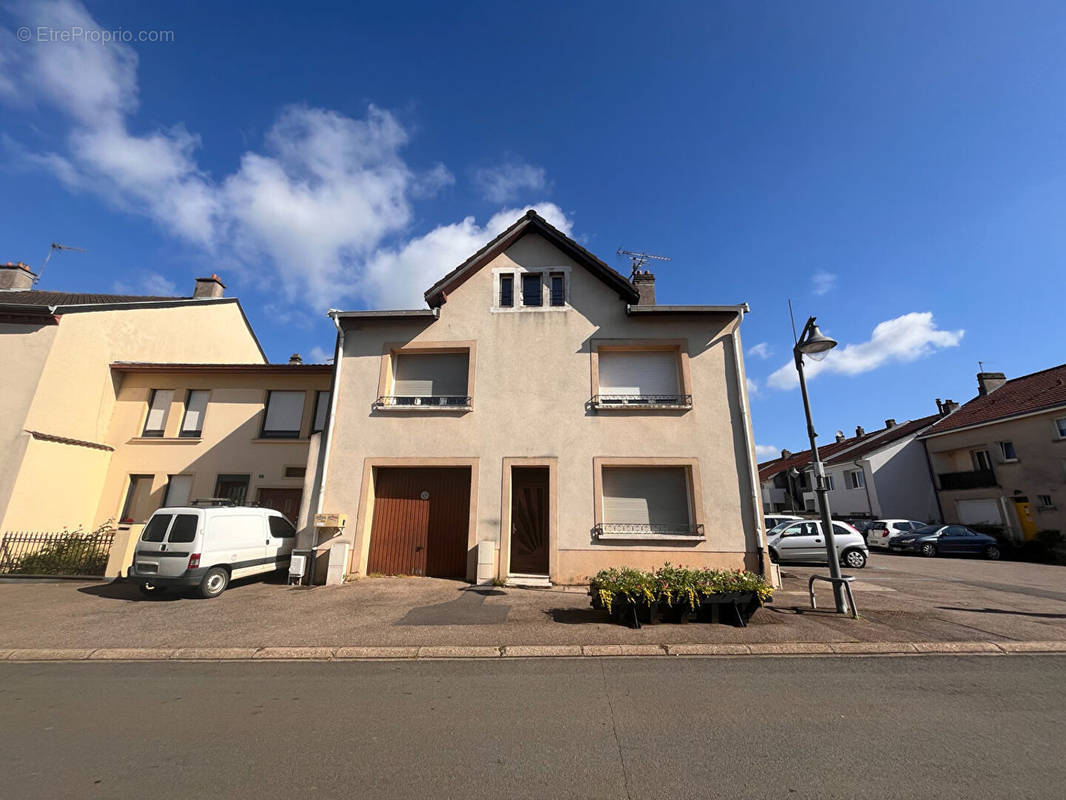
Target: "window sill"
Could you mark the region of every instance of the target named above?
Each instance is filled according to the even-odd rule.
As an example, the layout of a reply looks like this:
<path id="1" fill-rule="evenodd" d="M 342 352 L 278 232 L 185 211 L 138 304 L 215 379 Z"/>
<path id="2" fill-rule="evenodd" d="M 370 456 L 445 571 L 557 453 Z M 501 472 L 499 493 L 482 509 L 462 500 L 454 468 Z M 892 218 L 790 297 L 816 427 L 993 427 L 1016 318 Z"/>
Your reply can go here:
<path id="1" fill-rule="evenodd" d="M 374 410 L 378 412 L 399 413 L 419 412 L 440 413 L 459 412 L 464 413 L 474 411 L 471 405 L 456 406 L 420 405 L 401 406 L 376 404 L 374 406 Z"/>
<path id="2" fill-rule="evenodd" d="M 596 395 L 591 398 L 590 406 L 598 411 L 639 410 L 662 410 L 667 411 L 688 410 L 692 408 L 692 400 L 691 395 L 678 395 L 674 396 L 660 395 L 634 395 L 630 396 L 620 395 Z"/>
<path id="3" fill-rule="evenodd" d="M 254 443 L 290 444 L 293 443 L 309 443 L 310 439 L 301 437 L 293 438 L 257 437 L 250 440 Z"/>
<path id="4" fill-rule="evenodd" d="M 134 437 L 127 442 L 130 444 L 196 444 L 200 443 L 204 440 L 199 437 Z"/>
<path id="5" fill-rule="evenodd" d="M 402 395 L 404 396 L 383 396 L 378 398 L 373 405 L 374 411 L 401 412 L 416 412 L 427 411 L 435 413 L 446 412 L 468 412 L 472 410 L 472 398 L 468 396 L 452 395 L 426 396 Z"/>
<path id="6" fill-rule="evenodd" d="M 1003 459 L 1000 464 L 1007 465 L 1020 463 L 1020 459 L 1016 458 L 1012 459 Z"/>
<path id="7" fill-rule="evenodd" d="M 562 306 L 526 306 L 504 307 L 491 307 L 490 313 L 526 313 L 549 312 L 565 312 L 571 310 L 571 306 L 567 304 Z"/>
<path id="8" fill-rule="evenodd" d="M 679 534 L 679 535 L 639 533 L 612 533 L 608 534 L 600 534 L 594 537 L 596 541 L 652 541 L 675 542 L 699 542 L 706 541 L 706 536 L 702 535 L 689 535 Z"/>

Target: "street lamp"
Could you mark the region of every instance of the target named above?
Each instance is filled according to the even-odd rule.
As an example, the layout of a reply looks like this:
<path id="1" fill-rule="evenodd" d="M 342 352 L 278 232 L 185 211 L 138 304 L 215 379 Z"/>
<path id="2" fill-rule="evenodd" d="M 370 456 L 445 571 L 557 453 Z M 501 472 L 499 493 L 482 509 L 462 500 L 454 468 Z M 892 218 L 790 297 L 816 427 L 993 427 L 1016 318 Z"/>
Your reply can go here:
<path id="1" fill-rule="evenodd" d="M 820 361 L 838 344 L 835 340 L 822 334 L 816 324 L 816 318 L 812 316 L 808 320 L 794 348 L 794 359 L 799 378 L 806 419 L 814 473 L 815 491 L 817 495 L 831 581 L 833 588 L 836 612 L 847 613 L 847 606 L 844 599 L 843 584 L 839 559 L 836 552 L 835 540 L 827 495 L 828 489 L 824 468 L 819 456 L 816 441 L 804 371 L 804 355 L 815 361 Z"/>
<path id="2" fill-rule="evenodd" d="M 800 473 L 796 467 L 793 467 L 787 471 L 789 491 L 790 508 L 794 515 L 796 511 L 795 502 L 795 497 L 796 491 L 794 485 L 794 480 L 799 477 Z"/>

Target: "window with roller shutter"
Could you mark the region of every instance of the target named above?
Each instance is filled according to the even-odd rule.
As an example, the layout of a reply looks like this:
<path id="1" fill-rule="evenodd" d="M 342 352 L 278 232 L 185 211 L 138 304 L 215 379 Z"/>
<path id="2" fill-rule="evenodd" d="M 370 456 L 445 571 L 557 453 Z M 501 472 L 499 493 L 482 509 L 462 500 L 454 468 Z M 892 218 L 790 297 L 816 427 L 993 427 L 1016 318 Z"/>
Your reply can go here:
<path id="1" fill-rule="evenodd" d="M 682 392 L 677 348 L 667 349 L 646 349 L 636 350 L 606 349 L 598 351 L 598 385 L 594 405 L 604 408 L 617 407 L 688 407 L 691 403 L 691 397 Z"/>
<path id="2" fill-rule="evenodd" d="M 468 351 L 456 352 L 440 352 L 398 353 L 394 356 L 393 367 L 392 394 L 378 398 L 378 408 L 403 407 L 424 407 L 465 408 L 469 406 L 471 399 L 468 395 L 468 379 L 470 355 Z"/>
<path id="3" fill-rule="evenodd" d="M 699 526 L 695 525 L 690 489 L 690 474 L 688 468 L 681 466 L 603 466 L 602 471 L 602 521 L 597 527 L 599 536 L 625 534 L 682 536 L 699 534 Z"/>

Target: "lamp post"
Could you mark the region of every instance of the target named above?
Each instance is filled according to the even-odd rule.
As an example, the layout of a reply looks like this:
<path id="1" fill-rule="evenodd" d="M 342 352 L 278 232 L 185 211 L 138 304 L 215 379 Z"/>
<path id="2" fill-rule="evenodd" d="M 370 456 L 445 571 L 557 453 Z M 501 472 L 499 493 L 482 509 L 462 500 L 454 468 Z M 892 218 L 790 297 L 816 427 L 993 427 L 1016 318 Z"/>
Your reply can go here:
<path id="1" fill-rule="evenodd" d="M 844 597 L 840 564 L 835 545 L 835 540 L 827 495 L 828 489 L 824 468 L 819 456 L 816 441 L 804 371 L 804 354 L 815 361 L 820 361 L 838 344 L 835 340 L 822 334 L 816 324 L 816 318 L 812 316 L 808 320 L 794 348 L 794 357 L 803 400 L 815 479 L 815 491 L 817 495 L 830 575 L 832 581 L 835 605 L 837 613 L 847 613 L 847 606 Z"/>

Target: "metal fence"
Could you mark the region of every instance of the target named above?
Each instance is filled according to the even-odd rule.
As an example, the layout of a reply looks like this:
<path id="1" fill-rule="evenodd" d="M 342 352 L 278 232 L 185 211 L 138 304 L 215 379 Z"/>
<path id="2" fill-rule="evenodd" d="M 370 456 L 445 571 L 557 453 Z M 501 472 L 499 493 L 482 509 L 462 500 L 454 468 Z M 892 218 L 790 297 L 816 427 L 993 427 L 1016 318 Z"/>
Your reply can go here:
<path id="1" fill-rule="evenodd" d="M 104 575 L 115 532 L 110 530 L 87 533 L 77 532 L 43 532 L 21 531 L 0 533 L 0 575 L 55 575 L 59 576 L 80 575 Z"/>

